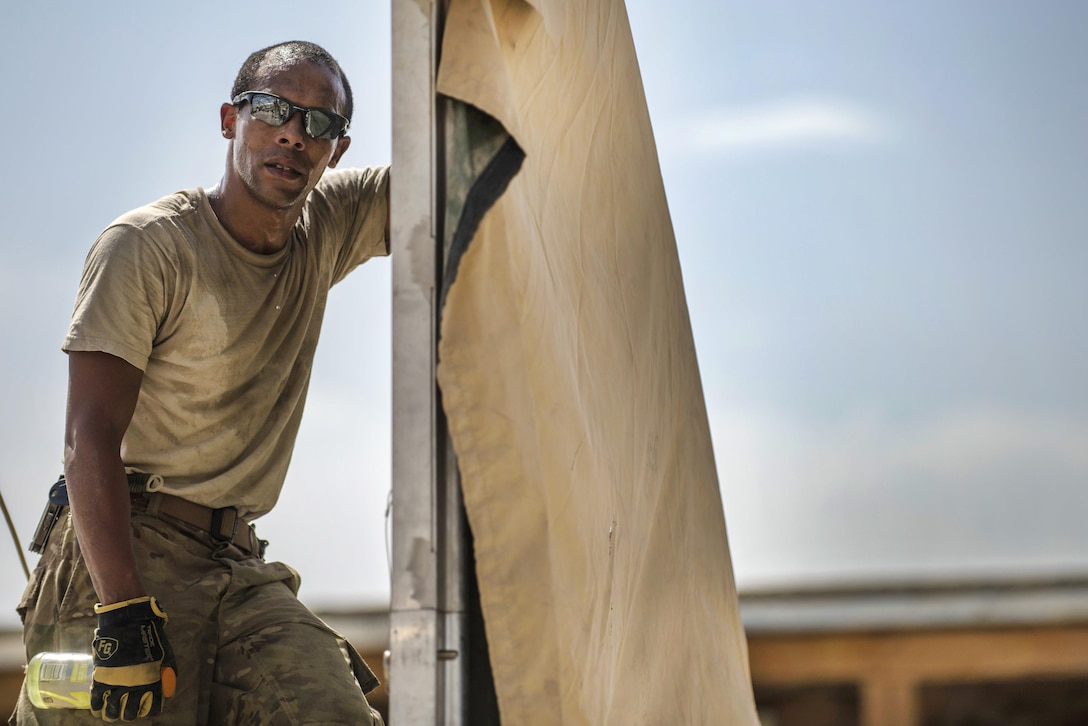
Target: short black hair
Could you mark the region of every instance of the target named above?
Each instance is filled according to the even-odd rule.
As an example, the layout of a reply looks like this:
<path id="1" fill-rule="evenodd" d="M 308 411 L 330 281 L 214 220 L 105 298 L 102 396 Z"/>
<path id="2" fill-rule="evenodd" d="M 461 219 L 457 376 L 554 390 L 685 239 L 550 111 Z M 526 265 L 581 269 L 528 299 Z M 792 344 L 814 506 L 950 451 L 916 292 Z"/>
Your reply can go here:
<path id="1" fill-rule="evenodd" d="M 346 104 L 342 114 L 350 121 L 352 117 L 353 107 L 353 98 L 351 88 L 347 78 L 337 61 L 324 48 L 307 41 L 292 40 L 275 44 L 253 52 L 242 65 L 236 77 L 230 95 L 231 99 L 244 92 L 254 90 L 259 80 L 261 67 L 268 56 L 275 50 L 290 62 L 305 61 L 312 62 L 324 66 L 337 75 L 342 85 L 346 99 Z"/>

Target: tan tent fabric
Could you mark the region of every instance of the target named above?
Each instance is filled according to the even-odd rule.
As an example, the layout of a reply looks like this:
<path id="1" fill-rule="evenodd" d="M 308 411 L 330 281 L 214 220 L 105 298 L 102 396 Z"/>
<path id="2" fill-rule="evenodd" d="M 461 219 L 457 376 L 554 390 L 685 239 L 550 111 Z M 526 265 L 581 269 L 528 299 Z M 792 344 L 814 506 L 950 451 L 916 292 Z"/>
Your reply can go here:
<path id="1" fill-rule="evenodd" d="M 502 721 L 511 725 L 756 724 L 744 634 L 740 623 L 714 460 L 675 244 L 624 4 L 619 0 L 451 0 L 443 45 L 438 90 L 496 117 L 526 154 L 520 171 L 482 221 L 461 259 L 442 314 L 439 377 L 475 540 L 477 573 Z"/>

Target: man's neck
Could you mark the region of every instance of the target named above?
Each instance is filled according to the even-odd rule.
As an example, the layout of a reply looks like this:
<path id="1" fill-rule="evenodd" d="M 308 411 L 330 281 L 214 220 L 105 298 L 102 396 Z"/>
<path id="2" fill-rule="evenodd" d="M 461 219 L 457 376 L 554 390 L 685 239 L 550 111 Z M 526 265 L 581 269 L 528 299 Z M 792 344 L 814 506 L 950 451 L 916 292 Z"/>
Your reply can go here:
<path id="1" fill-rule="evenodd" d="M 231 236 L 241 245 L 258 254 L 273 254 L 283 249 L 302 211 L 302 204 L 286 209 L 276 209 L 262 204 L 240 190 L 236 194 L 226 178 L 207 193 L 209 202 L 217 218 Z"/>

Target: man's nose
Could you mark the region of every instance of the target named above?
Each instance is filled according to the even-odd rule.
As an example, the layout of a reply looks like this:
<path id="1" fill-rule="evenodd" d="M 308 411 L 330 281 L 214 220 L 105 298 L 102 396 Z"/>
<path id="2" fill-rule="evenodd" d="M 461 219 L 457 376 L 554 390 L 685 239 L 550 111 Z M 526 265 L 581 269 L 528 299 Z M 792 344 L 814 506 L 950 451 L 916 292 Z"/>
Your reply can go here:
<path id="1" fill-rule="evenodd" d="M 279 143 L 290 145 L 299 150 L 303 149 L 308 138 L 303 125 L 303 114 L 297 111 L 280 127 Z"/>

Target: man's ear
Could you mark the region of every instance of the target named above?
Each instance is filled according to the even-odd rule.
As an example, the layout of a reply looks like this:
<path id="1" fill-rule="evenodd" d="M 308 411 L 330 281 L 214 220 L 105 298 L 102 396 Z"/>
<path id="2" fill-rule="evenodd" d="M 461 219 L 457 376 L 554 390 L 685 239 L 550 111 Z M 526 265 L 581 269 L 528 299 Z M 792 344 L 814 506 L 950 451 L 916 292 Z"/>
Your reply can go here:
<path id="1" fill-rule="evenodd" d="M 347 136 L 343 136 L 337 140 L 336 147 L 328 164 L 328 168 L 335 168 L 341 157 L 347 150 L 350 145 L 351 139 Z"/>
<path id="2" fill-rule="evenodd" d="M 221 132 L 224 137 L 229 139 L 233 139 L 235 135 L 235 126 L 237 118 L 237 107 L 229 103 L 223 103 L 220 108 L 221 128 Z"/>

